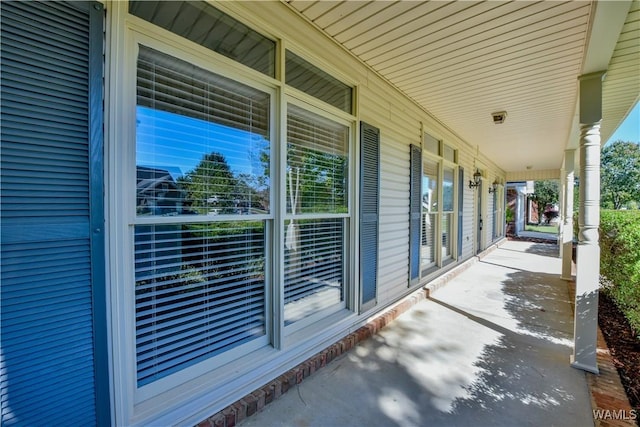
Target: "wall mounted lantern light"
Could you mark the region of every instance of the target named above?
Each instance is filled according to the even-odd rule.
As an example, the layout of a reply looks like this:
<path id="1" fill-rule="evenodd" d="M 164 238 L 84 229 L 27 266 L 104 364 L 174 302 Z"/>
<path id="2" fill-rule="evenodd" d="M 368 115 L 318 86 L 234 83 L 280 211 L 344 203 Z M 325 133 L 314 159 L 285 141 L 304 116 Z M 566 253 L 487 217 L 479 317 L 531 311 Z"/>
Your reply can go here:
<path id="1" fill-rule="evenodd" d="M 475 188 L 479 186 L 481 182 L 481 174 L 478 169 L 477 171 L 473 174 L 473 181 L 470 180 L 469 183 L 469 188 L 471 189 Z"/>
<path id="2" fill-rule="evenodd" d="M 496 179 L 492 184 L 492 185 L 488 190 L 490 194 L 496 192 L 499 184 Z"/>

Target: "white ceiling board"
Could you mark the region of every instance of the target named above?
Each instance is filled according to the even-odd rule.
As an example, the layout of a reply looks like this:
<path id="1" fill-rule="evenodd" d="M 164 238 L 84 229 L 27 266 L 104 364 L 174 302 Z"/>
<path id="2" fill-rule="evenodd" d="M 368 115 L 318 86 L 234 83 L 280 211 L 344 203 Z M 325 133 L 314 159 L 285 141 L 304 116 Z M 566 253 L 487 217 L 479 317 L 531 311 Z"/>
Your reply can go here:
<path id="1" fill-rule="evenodd" d="M 605 143 L 628 114 L 638 100 L 640 92 L 640 1 L 634 0 L 631 4 L 620 34 L 609 63 L 607 73 L 603 82 L 603 120 L 601 128 L 602 142 Z M 640 128 L 637 133 L 640 134 Z"/>
<path id="2" fill-rule="evenodd" d="M 294 1 L 290 3 L 292 6 L 304 14 L 308 19 L 315 20 L 322 16 L 333 8 L 337 7 L 341 3 L 337 1 L 306 1 Z"/>
<path id="3" fill-rule="evenodd" d="M 640 91 L 640 0 L 620 3 L 581 1 L 525 1 L 514 2 L 412 1 L 345 2 L 340 4 L 302 6 L 308 2 L 292 1 L 291 6 L 423 108 L 506 171 L 526 170 L 527 165 L 543 171 L 560 169 L 565 148 L 574 145 L 576 109 L 579 76 L 589 67 L 600 63 L 604 57 L 611 57 L 608 74 L 603 84 L 603 137 L 612 132 L 628 112 Z M 505 124 L 494 126 L 490 113 L 506 109 L 508 115 Z M 620 18 L 627 7 L 626 21 Z"/>

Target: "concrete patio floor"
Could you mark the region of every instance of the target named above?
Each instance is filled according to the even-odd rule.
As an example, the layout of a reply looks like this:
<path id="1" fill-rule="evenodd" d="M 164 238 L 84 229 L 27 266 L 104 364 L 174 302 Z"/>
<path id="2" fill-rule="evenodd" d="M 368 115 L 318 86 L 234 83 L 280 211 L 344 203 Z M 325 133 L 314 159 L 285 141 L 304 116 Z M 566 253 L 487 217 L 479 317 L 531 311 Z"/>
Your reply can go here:
<path id="1" fill-rule="evenodd" d="M 555 245 L 508 241 L 402 315 L 376 335 L 362 343 L 301 383 L 257 414 L 242 421 L 241 426 L 578 426 L 593 426 L 591 402 L 585 373 L 569 366 L 572 342 L 572 311 L 566 282 L 559 279 L 560 263 Z"/>

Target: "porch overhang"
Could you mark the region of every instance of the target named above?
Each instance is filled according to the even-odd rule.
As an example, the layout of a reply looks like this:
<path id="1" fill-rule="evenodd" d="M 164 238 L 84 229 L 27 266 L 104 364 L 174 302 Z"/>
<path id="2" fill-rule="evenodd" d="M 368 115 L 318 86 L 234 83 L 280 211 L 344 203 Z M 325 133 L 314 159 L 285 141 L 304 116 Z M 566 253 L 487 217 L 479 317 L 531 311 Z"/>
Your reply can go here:
<path id="1" fill-rule="evenodd" d="M 595 353 L 599 264 L 598 228 L 599 208 L 599 150 L 638 102 L 640 94 L 640 1 L 540 2 L 367 2 L 282 0 L 289 7 L 323 32 L 418 105 L 452 133 L 477 150 L 476 164 L 488 159 L 505 172 L 507 181 L 561 179 L 563 220 L 562 249 L 565 267 L 569 261 L 572 230 L 572 199 L 574 176 L 581 175 L 579 252 L 582 256 L 578 265 L 573 366 L 597 373 Z M 495 112 L 507 112 L 506 119 L 496 125 L 492 119 Z"/>

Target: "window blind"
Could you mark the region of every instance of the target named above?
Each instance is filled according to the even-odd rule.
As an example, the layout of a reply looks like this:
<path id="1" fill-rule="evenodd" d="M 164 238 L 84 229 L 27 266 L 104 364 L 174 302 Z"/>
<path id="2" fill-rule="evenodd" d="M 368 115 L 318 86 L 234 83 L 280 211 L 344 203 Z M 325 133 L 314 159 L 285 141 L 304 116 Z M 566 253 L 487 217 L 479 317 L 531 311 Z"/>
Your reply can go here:
<path id="1" fill-rule="evenodd" d="M 285 222 L 285 325 L 322 311 L 343 301 L 343 288 L 346 215 L 348 210 L 347 198 L 348 176 L 347 160 L 349 136 L 349 127 L 294 105 L 289 104 L 287 119 L 287 212 L 293 217 Z M 344 214 L 344 218 L 316 218 L 323 214 Z M 314 219 L 305 219 L 305 214 L 314 213 Z"/>
<path id="2" fill-rule="evenodd" d="M 345 219 L 340 218 L 317 220 L 295 220 L 298 239 L 297 246 L 286 251 L 285 258 L 285 284 L 284 288 L 285 304 L 285 324 L 291 323 L 339 303 L 343 300 L 343 279 L 344 223 Z M 290 234 L 292 228 L 287 227 Z"/>
<path id="3" fill-rule="evenodd" d="M 294 105 L 289 105 L 287 118 L 288 122 L 287 131 L 288 146 L 287 151 L 287 160 L 288 174 L 292 175 L 292 179 L 287 180 L 287 194 L 297 194 L 297 206 L 291 206 L 291 197 L 287 197 L 288 207 L 288 212 L 295 214 L 302 213 L 345 213 L 347 209 L 347 186 L 348 172 L 347 159 L 349 135 L 349 127 L 303 109 Z"/>
<path id="4" fill-rule="evenodd" d="M 212 357 L 251 342 L 253 346 L 266 345 L 265 284 L 265 221 L 226 219 L 222 215 L 269 214 L 269 135 L 270 95 L 147 47 L 140 45 L 137 81 L 136 177 L 137 215 L 157 216 L 157 224 L 134 225 L 137 384 L 142 386 Z M 194 223 L 185 217 L 185 223 L 163 223 L 163 215 L 211 215 L 211 221 Z"/>
<path id="5" fill-rule="evenodd" d="M 268 133 L 269 111 L 268 94 L 206 70 L 140 44 L 138 60 L 137 91 L 137 101 L 139 105 L 227 125 L 267 137 Z"/>
<path id="6" fill-rule="evenodd" d="M 442 240 L 442 255 L 443 259 L 447 259 L 453 257 L 454 209 L 454 191 L 455 193 L 454 183 L 455 169 L 444 165 L 443 172 L 443 193 L 441 226 Z"/>
<path id="7" fill-rule="evenodd" d="M 438 162 L 428 159 L 423 159 L 422 174 L 422 210 L 423 214 L 422 225 L 421 254 L 421 259 L 422 269 L 424 270 L 434 266 L 437 260 L 436 256 L 437 244 L 437 231 L 438 225 L 440 204 L 439 199 L 439 166 Z"/>
<path id="8" fill-rule="evenodd" d="M 264 253 L 265 245 L 264 222 L 226 222 L 211 224 L 154 225 L 139 225 L 135 227 L 136 332 L 137 379 L 140 386 L 247 342 L 265 334 L 265 280 Z"/>

